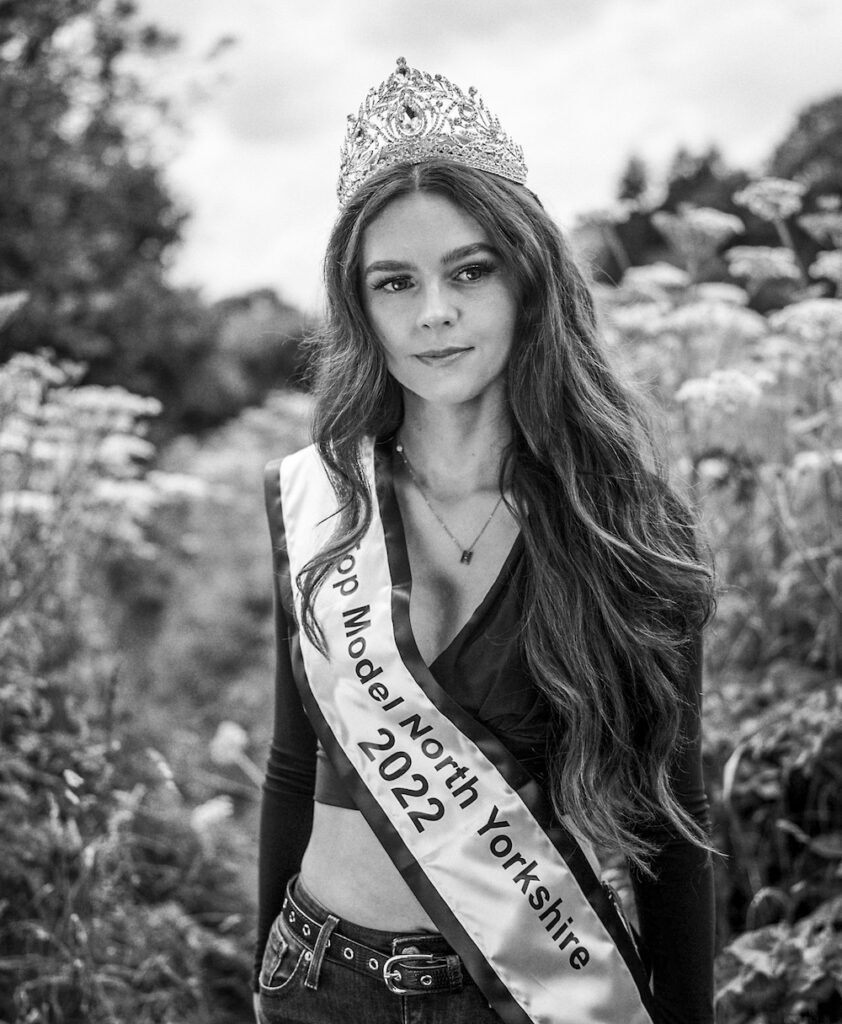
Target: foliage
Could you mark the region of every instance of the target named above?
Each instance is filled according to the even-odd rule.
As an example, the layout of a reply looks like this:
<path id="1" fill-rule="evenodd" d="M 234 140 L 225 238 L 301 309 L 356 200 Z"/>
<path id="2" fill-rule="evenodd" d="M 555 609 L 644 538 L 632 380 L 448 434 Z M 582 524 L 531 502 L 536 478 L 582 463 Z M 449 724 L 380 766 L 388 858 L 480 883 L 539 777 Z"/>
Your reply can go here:
<path id="1" fill-rule="evenodd" d="M 838 249 L 823 249 L 816 260 L 825 283 L 818 294 L 800 269 L 789 224 L 801 213 L 803 187 L 767 178 L 743 187 L 736 200 L 774 225 L 780 246 L 733 245 L 725 254 L 734 277 L 747 285 L 699 283 L 702 265 L 737 225 L 688 208 L 660 222 L 686 270 L 662 264 L 628 269 L 617 289 L 600 291 L 607 333 L 625 362 L 648 383 L 665 412 L 675 468 L 699 503 L 720 577 L 719 608 L 708 638 L 705 722 L 705 758 L 717 846 L 725 856 L 717 859 L 720 940 L 726 944 L 719 960 L 719 1010 L 722 1023 L 838 1020 L 842 998 L 837 929 L 842 885 L 842 589 L 842 300 L 834 296 Z M 789 280 L 788 303 L 763 315 L 749 307 L 750 300 L 784 269 Z"/>
<path id="2" fill-rule="evenodd" d="M 137 24 L 132 3 L 121 0 L 11 0 L 0 11 L 0 133 L 5 141 L 0 152 L 0 170 L 4 184 L 0 213 L 0 292 L 24 289 L 32 296 L 28 307 L 5 339 L 12 351 L 46 344 L 75 359 L 110 361 L 131 339 L 109 334 L 102 318 L 119 301 L 126 283 L 141 273 L 152 274 L 159 288 L 166 252 L 178 239 L 184 217 L 163 185 L 160 168 L 129 126 L 132 121 L 150 126 L 164 116 L 132 70 L 132 61 L 156 59 L 174 47 L 174 40 L 157 29 Z"/>
<path id="3" fill-rule="evenodd" d="M 193 478 L 149 470 L 152 448 L 144 436 L 144 423 L 158 411 L 157 403 L 117 388 L 74 387 L 82 369 L 41 355 L 19 354 L 0 369 L 0 806 L 0 1019 L 18 1022 L 202 1022 L 248 1020 L 249 926 L 237 877 L 244 852 L 213 805 L 191 809 L 165 758 L 145 742 L 142 724 L 134 727 L 119 706 L 120 668 L 111 633 L 114 569 L 138 576 L 167 558 L 155 541 L 154 521 L 162 512 L 174 516 L 202 491 Z"/>
<path id="4" fill-rule="evenodd" d="M 842 95 L 835 95 L 808 106 L 798 115 L 795 125 L 776 148 L 772 156 L 769 169 L 771 174 L 784 178 L 795 179 L 809 187 L 812 193 L 818 195 L 832 193 L 842 195 Z"/>
<path id="5" fill-rule="evenodd" d="M 154 151 L 149 141 L 174 128 L 170 105 L 153 88 L 151 71 L 176 49 L 176 40 L 153 25 L 141 23 L 131 0 L 7 0 L 0 8 L 0 151 L 0 293 L 26 291 L 30 299 L 4 335 L 0 356 L 47 347 L 85 367 L 85 383 L 118 386 L 160 399 L 164 407 L 155 429 L 158 439 L 177 431 L 211 428 L 263 398 L 269 388 L 287 381 L 295 385 L 303 370 L 300 342 L 306 326 L 303 316 L 267 290 L 209 306 L 195 290 L 174 288 L 165 280 L 169 257 L 180 238 L 186 215 L 170 193 L 163 171 L 163 153 Z"/>
<path id="6" fill-rule="evenodd" d="M 718 1007 L 720 1018 L 734 1024 L 836 1024 L 842 1014 L 842 946 L 838 940 L 842 928 L 842 897 L 837 897 L 789 928 L 778 925 L 769 926 L 747 933 L 736 940 L 726 949 L 717 964 Z"/>

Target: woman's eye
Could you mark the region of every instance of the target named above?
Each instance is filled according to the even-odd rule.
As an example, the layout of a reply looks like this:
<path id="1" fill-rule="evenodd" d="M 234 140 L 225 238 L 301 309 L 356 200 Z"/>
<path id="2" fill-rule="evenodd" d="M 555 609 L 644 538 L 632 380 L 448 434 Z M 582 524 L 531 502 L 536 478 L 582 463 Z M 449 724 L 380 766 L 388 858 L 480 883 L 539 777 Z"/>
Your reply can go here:
<path id="1" fill-rule="evenodd" d="M 396 277 L 382 280 L 378 282 L 374 285 L 374 289 L 391 293 L 400 292 L 405 290 L 410 286 L 410 282 L 409 278 L 403 277 Z"/>
<path id="2" fill-rule="evenodd" d="M 482 263 L 476 263 L 462 268 L 458 271 L 457 276 L 468 282 L 474 282 L 479 280 L 494 270 L 492 264 Z"/>

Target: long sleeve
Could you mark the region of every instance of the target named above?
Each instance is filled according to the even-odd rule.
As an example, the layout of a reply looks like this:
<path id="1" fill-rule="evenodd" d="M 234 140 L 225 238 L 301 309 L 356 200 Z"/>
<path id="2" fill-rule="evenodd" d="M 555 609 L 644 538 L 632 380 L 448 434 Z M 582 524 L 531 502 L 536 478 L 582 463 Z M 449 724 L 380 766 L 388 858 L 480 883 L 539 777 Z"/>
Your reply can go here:
<path id="1" fill-rule="evenodd" d="M 272 923 L 280 911 L 287 882 L 299 869 L 312 827 L 316 753 L 316 736 L 301 704 L 295 681 L 295 671 L 302 671 L 297 633 L 290 605 L 289 569 L 286 556 L 279 483 L 278 463 L 271 463 L 266 469 L 266 497 L 273 551 L 276 659 L 274 728 L 263 789 L 260 825 L 258 885 L 258 924 L 253 985 L 255 992 L 264 949 Z"/>
<path id="2" fill-rule="evenodd" d="M 665 828 L 651 837 L 660 844 L 660 851 L 652 862 L 654 880 L 632 870 L 641 935 L 651 961 L 654 997 L 659 1014 L 656 1024 L 710 1024 L 714 1021 L 713 998 L 714 917 L 713 872 L 710 854 Z M 686 740 L 673 776 L 674 789 L 680 804 L 710 834 L 709 808 L 704 786 L 701 757 L 701 640 L 696 645 L 684 695 L 689 705 L 685 725 Z"/>

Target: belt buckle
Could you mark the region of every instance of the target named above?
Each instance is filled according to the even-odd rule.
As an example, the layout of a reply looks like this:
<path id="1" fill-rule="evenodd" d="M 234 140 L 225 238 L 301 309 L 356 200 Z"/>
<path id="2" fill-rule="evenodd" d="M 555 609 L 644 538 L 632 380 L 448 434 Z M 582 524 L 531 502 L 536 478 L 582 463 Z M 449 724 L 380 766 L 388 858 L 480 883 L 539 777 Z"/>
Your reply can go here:
<path id="1" fill-rule="evenodd" d="M 401 954 L 389 957 L 383 965 L 383 979 L 389 991 L 395 994 L 406 995 L 424 994 L 423 989 L 408 989 L 397 986 L 394 982 L 395 977 L 400 978 L 400 972 L 392 969 L 396 962 L 421 961 L 430 964 L 440 958 L 435 955 L 431 954 L 414 953 L 416 954 Z"/>

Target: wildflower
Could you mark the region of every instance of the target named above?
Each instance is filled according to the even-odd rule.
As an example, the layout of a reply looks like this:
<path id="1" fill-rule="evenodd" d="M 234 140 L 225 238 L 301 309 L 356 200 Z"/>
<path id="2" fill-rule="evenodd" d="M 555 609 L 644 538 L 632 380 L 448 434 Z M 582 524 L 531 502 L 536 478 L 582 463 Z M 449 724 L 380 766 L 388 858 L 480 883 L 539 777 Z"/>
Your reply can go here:
<path id="1" fill-rule="evenodd" d="M 695 294 L 699 300 L 704 301 L 716 302 L 733 306 L 743 306 L 747 305 L 749 297 L 744 289 L 736 285 L 724 282 L 704 282 L 695 286 Z"/>
<path id="2" fill-rule="evenodd" d="M 627 340 L 638 340 L 657 336 L 662 330 L 665 308 L 663 304 L 655 302 L 636 302 L 618 306 L 612 310 L 608 318 L 611 325 Z"/>
<path id="3" fill-rule="evenodd" d="M 767 329 L 765 320 L 760 314 L 742 307 L 717 302 L 697 301 L 676 308 L 664 320 L 664 329 L 686 335 L 716 339 L 722 343 L 726 342 L 736 347 L 743 344 L 753 343 L 766 334 Z"/>
<path id="4" fill-rule="evenodd" d="M 830 244 L 837 248 L 842 248 L 842 211 L 835 209 L 828 209 L 800 216 L 797 223 L 816 241 L 821 244 Z"/>
<path id="5" fill-rule="evenodd" d="M 835 250 L 833 251 L 824 251 L 819 253 L 809 269 L 810 276 L 816 278 L 827 278 L 834 282 L 838 287 L 842 287 L 842 251 Z"/>
<path id="6" fill-rule="evenodd" d="M 757 406 L 763 397 L 762 385 L 771 382 L 761 374 L 749 375 L 737 369 L 715 370 L 709 377 L 689 379 L 682 384 L 675 396 L 676 401 L 709 411 L 734 412 L 741 408 Z"/>
<path id="7" fill-rule="evenodd" d="M 785 280 L 800 281 L 800 271 L 792 251 L 785 247 L 749 246 L 734 246 L 725 253 L 730 272 L 734 277 L 745 278 L 756 287 L 768 280 Z"/>
<path id="8" fill-rule="evenodd" d="M 695 208 L 684 206 L 678 214 L 659 211 L 652 215 L 652 223 L 680 255 L 690 271 L 712 256 L 725 240 L 743 231 L 744 226 L 739 218 L 711 208 Z"/>
<path id="9" fill-rule="evenodd" d="M 698 473 L 701 481 L 710 485 L 715 486 L 724 483 L 728 478 L 731 472 L 731 466 L 728 460 L 721 458 L 708 457 L 701 460 L 698 465 Z"/>
<path id="10" fill-rule="evenodd" d="M 223 721 L 219 725 L 210 745 L 210 756 L 215 763 L 222 766 L 237 763 L 243 755 L 248 742 L 248 733 L 238 724 L 231 721 Z"/>
<path id="11" fill-rule="evenodd" d="M 681 216 L 685 224 L 695 232 L 717 245 L 734 234 L 741 234 L 744 230 L 744 225 L 741 219 L 734 215 L 725 213 L 714 208 L 700 207 L 689 207 L 682 210 Z"/>
<path id="12" fill-rule="evenodd" d="M 775 378 L 788 377 L 795 378 L 803 371 L 804 354 L 801 348 L 790 338 L 784 334 L 770 334 L 758 340 L 753 347 L 753 356 L 765 369 L 774 374 Z"/>
<path id="13" fill-rule="evenodd" d="M 829 298 L 813 298 L 789 305 L 771 315 L 769 321 L 773 329 L 790 335 L 803 342 L 826 342 L 837 343 L 842 342 L 842 300 Z"/>
<path id="14" fill-rule="evenodd" d="M 659 290 L 682 289 L 690 285 L 690 278 L 686 271 L 664 261 L 658 261 L 648 265 L 631 267 L 626 270 L 621 283 L 624 290 L 649 292 L 653 289 Z"/>
<path id="15" fill-rule="evenodd" d="M 0 495 L 0 516 L 9 516 L 17 514 L 29 515 L 41 519 L 49 519 L 55 511 L 57 503 L 55 495 L 29 490 L 13 491 Z"/>
<path id="16" fill-rule="evenodd" d="M 631 212 L 636 208 L 636 204 L 622 200 L 610 207 L 605 207 L 589 210 L 578 217 L 580 223 L 598 226 L 610 226 L 625 222 L 629 219 Z"/>
<path id="17" fill-rule="evenodd" d="M 800 183 L 781 178 L 765 177 L 751 184 L 733 196 L 735 202 L 748 208 L 753 214 L 767 221 L 781 221 L 799 212 L 802 206 L 802 198 L 807 188 Z"/>
<path id="18" fill-rule="evenodd" d="M 154 454 L 154 446 L 147 441 L 132 434 L 111 434 L 103 439 L 97 450 L 98 461 L 102 466 L 118 476 L 129 476 L 135 472 L 133 463 L 149 461 Z"/>
<path id="19" fill-rule="evenodd" d="M 144 479 L 163 496 L 167 498 L 201 500 L 207 497 L 209 488 L 207 483 L 195 476 L 181 473 L 157 471 L 150 471 Z"/>
<path id="20" fill-rule="evenodd" d="M 217 796 L 206 801 L 193 809 L 190 816 L 190 826 L 202 838 L 208 838 L 213 831 L 223 822 L 231 817 L 233 813 L 233 804 L 231 798 L 227 796 Z"/>
<path id="21" fill-rule="evenodd" d="M 127 513 L 136 520 L 145 520 L 150 516 L 152 511 L 159 503 L 159 494 L 144 480 L 125 480 L 99 479 L 94 482 L 91 492 L 92 503 L 114 506 Z"/>
<path id="22" fill-rule="evenodd" d="M 7 428 L 0 431 L 0 453 L 24 454 L 27 450 L 29 446 L 29 440 L 26 434 L 19 429 Z"/>

